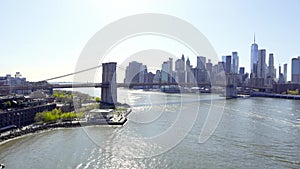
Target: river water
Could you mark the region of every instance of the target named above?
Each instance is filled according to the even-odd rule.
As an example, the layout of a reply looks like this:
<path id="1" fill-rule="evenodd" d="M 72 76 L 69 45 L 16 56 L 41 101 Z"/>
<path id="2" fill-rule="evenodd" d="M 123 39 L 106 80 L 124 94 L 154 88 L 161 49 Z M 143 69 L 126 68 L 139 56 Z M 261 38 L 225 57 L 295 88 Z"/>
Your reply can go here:
<path id="1" fill-rule="evenodd" d="M 133 106 L 128 122 L 122 127 L 95 126 L 91 127 L 66 129 L 57 129 L 29 135 L 0 144 L 0 163 L 4 163 L 8 169 L 21 169 L 43 168 L 47 169 L 60 168 L 64 169 L 69 168 L 85 169 L 90 168 L 300 168 L 300 121 L 296 119 L 300 117 L 300 101 L 268 98 L 244 98 L 225 100 L 217 95 L 205 94 L 201 95 L 191 94 L 169 94 L 147 91 L 118 89 L 118 98 L 120 102 L 126 102 Z"/>

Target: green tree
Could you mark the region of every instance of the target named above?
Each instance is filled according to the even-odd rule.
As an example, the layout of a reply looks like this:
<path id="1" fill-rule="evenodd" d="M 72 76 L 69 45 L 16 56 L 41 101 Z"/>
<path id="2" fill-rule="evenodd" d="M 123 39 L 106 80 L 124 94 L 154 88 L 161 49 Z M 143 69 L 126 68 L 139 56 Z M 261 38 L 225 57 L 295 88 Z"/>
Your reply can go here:
<path id="1" fill-rule="evenodd" d="M 62 114 L 62 110 L 60 109 L 54 108 L 56 109 L 54 109 L 51 111 L 53 115 L 58 116 L 58 117 Z"/>
<path id="2" fill-rule="evenodd" d="M 6 101 L 7 107 L 11 107 L 12 104 L 11 101 L 7 101 L 7 103 Z"/>
<path id="3" fill-rule="evenodd" d="M 100 97 L 96 97 L 95 101 L 96 99 L 96 102 L 100 102 L 101 100 L 101 98 Z"/>
<path id="4" fill-rule="evenodd" d="M 40 112 L 36 114 L 34 119 L 35 121 L 36 122 L 40 122 L 44 121 L 44 116 L 45 112 Z"/>
<path id="5" fill-rule="evenodd" d="M 47 122 L 52 122 L 57 120 L 55 116 L 56 115 L 51 114 L 53 113 L 51 112 L 47 111 L 49 112 L 45 112 L 44 117 L 44 121 Z"/>

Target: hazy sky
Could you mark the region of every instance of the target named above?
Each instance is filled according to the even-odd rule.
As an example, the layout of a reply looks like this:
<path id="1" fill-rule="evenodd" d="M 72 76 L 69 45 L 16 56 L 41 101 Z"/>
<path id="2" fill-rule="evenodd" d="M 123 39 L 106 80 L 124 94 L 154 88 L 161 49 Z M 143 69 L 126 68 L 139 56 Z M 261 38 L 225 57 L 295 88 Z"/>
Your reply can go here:
<path id="1" fill-rule="evenodd" d="M 253 34 L 256 33 L 256 41 L 260 47 L 267 50 L 267 54 L 271 52 L 274 54 L 276 68 L 278 69 L 278 64 L 288 63 L 288 81 L 290 78 L 291 57 L 300 56 L 300 0 L 289 0 L 285 1 L 277 0 L 254 0 L 248 1 L 236 0 L 216 1 L 218 0 L 196 1 L 176 1 L 172 0 L 146 1 L 128 1 L 124 0 L 112 1 L 47 0 L 27 0 L 25 1 L 5 0 L 0 1 L 0 19 L 1 23 L 0 28 L 0 76 L 7 74 L 14 74 L 17 70 L 30 81 L 42 80 L 51 77 L 73 72 L 78 58 L 87 41 L 98 31 L 106 25 L 121 18 L 135 14 L 146 13 L 160 13 L 175 16 L 189 22 L 205 35 L 215 49 L 219 57 L 230 54 L 233 51 L 238 51 L 240 59 L 240 66 L 245 66 L 248 73 L 249 71 L 250 59 L 250 47 L 253 42 Z M 182 51 L 173 51 L 174 54 L 180 56 Z M 71 79 L 62 79 L 62 81 Z"/>

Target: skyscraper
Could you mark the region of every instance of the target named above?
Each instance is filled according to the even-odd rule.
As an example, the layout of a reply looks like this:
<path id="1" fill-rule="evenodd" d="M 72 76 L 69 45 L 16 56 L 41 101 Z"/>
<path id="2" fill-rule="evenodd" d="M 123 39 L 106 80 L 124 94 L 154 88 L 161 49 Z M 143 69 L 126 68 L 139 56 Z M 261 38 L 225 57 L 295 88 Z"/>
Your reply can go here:
<path id="1" fill-rule="evenodd" d="M 253 71 L 254 64 L 256 64 L 258 60 L 258 46 L 255 42 L 255 34 L 254 37 L 254 42 L 251 46 L 251 55 L 250 62 L 251 60 L 250 65 L 251 73 L 257 73 Z"/>
<path id="2" fill-rule="evenodd" d="M 232 70 L 233 68 L 232 72 L 236 74 L 238 73 L 239 63 L 239 61 L 238 52 L 232 52 Z"/>
<path id="3" fill-rule="evenodd" d="M 224 62 L 218 62 L 218 71 L 217 72 L 219 73 L 226 70 L 225 68 L 226 66 Z"/>
<path id="4" fill-rule="evenodd" d="M 245 68 L 244 67 L 240 67 L 239 72 L 239 74 L 243 75 L 244 73 L 245 75 Z"/>
<path id="5" fill-rule="evenodd" d="M 186 82 L 188 83 L 192 83 L 193 82 L 192 67 L 190 63 L 189 57 L 188 59 L 187 57 L 186 64 Z"/>
<path id="6" fill-rule="evenodd" d="M 299 58 L 293 58 L 292 61 L 292 82 L 296 83 L 300 83 L 300 56 L 297 57 Z"/>
<path id="7" fill-rule="evenodd" d="M 287 64 L 284 64 L 284 70 L 283 74 L 285 83 L 287 82 Z"/>
<path id="8" fill-rule="evenodd" d="M 266 51 L 265 49 L 261 49 L 258 51 L 258 55 L 257 70 L 257 77 L 260 78 L 266 78 L 266 64 L 265 60 L 266 56 Z"/>
<path id="9" fill-rule="evenodd" d="M 180 83 L 184 83 L 185 81 L 185 59 L 183 54 L 181 59 L 177 59 L 175 62 L 176 79 L 177 82 Z"/>
<path id="10" fill-rule="evenodd" d="M 284 84 L 285 83 L 284 78 L 284 76 L 281 71 L 281 67 L 279 64 L 279 74 L 278 83 L 280 84 Z"/>
<path id="11" fill-rule="evenodd" d="M 146 68 L 146 66 L 141 63 L 135 61 L 131 61 L 133 62 L 130 62 L 128 66 L 126 67 L 125 76 L 124 82 L 127 83 L 140 83 L 144 82 L 143 79 L 145 72 L 144 72 Z"/>
<path id="12" fill-rule="evenodd" d="M 147 81 L 145 81 L 146 79 L 146 77 L 148 73 L 147 68 L 147 66 L 146 65 L 142 65 L 140 68 L 139 79 L 139 83 L 143 83 Z"/>
<path id="13" fill-rule="evenodd" d="M 269 63 L 268 68 L 267 77 L 271 78 L 271 80 L 275 80 L 274 79 L 276 76 L 274 65 L 274 55 L 275 54 L 271 53 L 269 55 Z"/>
<path id="14" fill-rule="evenodd" d="M 279 64 L 279 76 L 281 73 L 281 66 Z"/>
<path id="15" fill-rule="evenodd" d="M 205 68 L 206 61 L 206 57 L 201 56 L 197 56 L 197 68 L 200 69 L 204 70 Z"/>
<path id="16" fill-rule="evenodd" d="M 225 64 L 226 60 L 226 56 L 222 56 L 222 62 L 224 62 Z"/>
<path id="17" fill-rule="evenodd" d="M 225 70 L 226 73 L 231 73 L 231 56 L 229 55 L 227 56 L 226 57 Z"/>
<path id="18" fill-rule="evenodd" d="M 173 64 L 173 59 L 171 58 L 169 58 L 169 61 L 167 61 L 163 62 L 162 66 L 161 75 L 161 81 L 164 82 L 171 82 L 173 77 L 172 78 L 173 72 L 173 68 L 172 70 Z"/>
<path id="19" fill-rule="evenodd" d="M 189 66 L 191 66 L 189 58 L 187 58 L 186 63 L 187 68 Z"/>
<path id="20" fill-rule="evenodd" d="M 209 73 L 213 72 L 212 71 L 212 66 L 213 66 L 210 59 L 208 59 L 208 63 L 206 63 L 206 68 Z"/>

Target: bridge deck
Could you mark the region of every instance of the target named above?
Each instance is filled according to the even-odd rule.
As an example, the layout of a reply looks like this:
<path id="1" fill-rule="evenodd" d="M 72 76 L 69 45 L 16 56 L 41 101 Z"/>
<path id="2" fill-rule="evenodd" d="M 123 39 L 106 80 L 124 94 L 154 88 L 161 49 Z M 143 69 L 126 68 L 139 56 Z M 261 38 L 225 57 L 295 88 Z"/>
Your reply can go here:
<path id="1" fill-rule="evenodd" d="M 10 86 L 4 85 L 6 86 L 0 86 L 0 90 L 30 90 L 43 89 L 47 90 L 51 89 L 68 88 L 88 88 L 92 87 L 96 88 L 100 88 L 105 84 L 99 83 L 75 83 L 73 84 L 54 84 L 34 85 L 26 85 L 14 86 Z M 203 83 L 117 83 L 117 87 L 123 87 L 142 86 L 160 86 L 175 85 L 192 87 L 195 86 L 207 86 L 212 87 L 210 86 L 223 87 L 227 86 L 224 84 L 219 84 Z M 257 89 L 272 89 L 272 87 L 255 87 L 242 85 L 238 85 L 237 87 L 241 87 Z M 229 86 L 233 86 L 231 85 L 226 85 Z"/>

